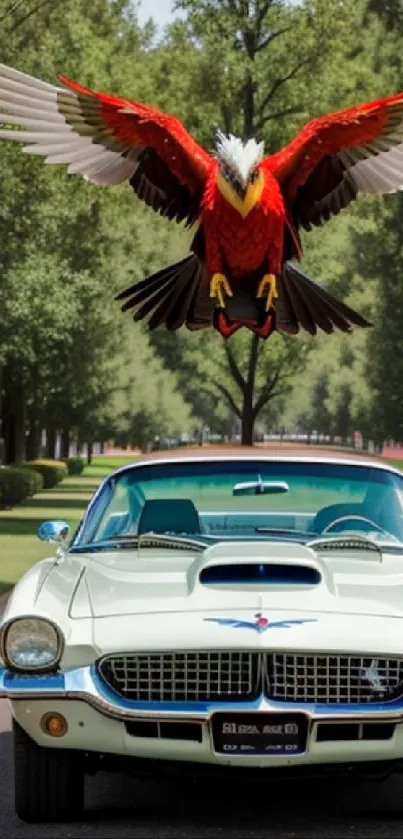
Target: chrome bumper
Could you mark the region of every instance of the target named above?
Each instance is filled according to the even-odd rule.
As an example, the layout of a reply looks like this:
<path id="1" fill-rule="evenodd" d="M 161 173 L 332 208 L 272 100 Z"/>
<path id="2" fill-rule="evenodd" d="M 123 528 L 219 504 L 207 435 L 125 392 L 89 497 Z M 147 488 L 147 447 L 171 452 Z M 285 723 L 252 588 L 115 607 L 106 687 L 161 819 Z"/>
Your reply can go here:
<path id="1" fill-rule="evenodd" d="M 147 719 L 160 721 L 167 720 L 207 722 L 216 711 L 243 711 L 248 712 L 261 711 L 272 712 L 301 711 L 313 721 L 327 720 L 344 721 L 351 720 L 362 721 L 381 720 L 398 724 L 403 722 L 403 698 L 387 703 L 322 705 L 318 704 L 278 702 L 270 701 L 263 695 L 252 701 L 244 702 L 201 703 L 197 702 L 136 702 L 124 699 L 112 691 L 99 677 L 93 666 L 87 666 L 57 674 L 34 674 L 28 675 L 12 673 L 4 667 L 0 667 L 0 698 L 7 698 L 11 701 L 24 700 L 78 700 L 87 704 L 105 716 L 119 720 Z"/>

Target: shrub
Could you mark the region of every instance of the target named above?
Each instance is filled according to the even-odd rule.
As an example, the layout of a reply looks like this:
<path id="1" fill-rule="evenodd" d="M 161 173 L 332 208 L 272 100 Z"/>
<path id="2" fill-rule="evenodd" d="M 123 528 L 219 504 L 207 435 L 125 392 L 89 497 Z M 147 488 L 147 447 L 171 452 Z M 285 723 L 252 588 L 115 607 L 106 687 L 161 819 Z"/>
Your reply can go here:
<path id="1" fill-rule="evenodd" d="M 20 503 L 29 497 L 40 491 L 44 485 L 43 477 L 37 472 L 28 468 L 16 466 L 2 466 L 0 469 L 0 507 L 4 509 Z"/>
<path id="2" fill-rule="evenodd" d="M 36 471 L 42 475 L 45 489 L 49 489 L 61 482 L 66 477 L 68 473 L 66 464 L 62 461 L 47 459 L 37 459 L 23 464 L 23 466 Z"/>
<path id="3" fill-rule="evenodd" d="M 18 471 L 20 478 L 24 484 L 26 489 L 26 497 L 31 497 L 42 490 L 44 487 L 44 478 L 39 472 L 30 468 L 24 466 L 18 467 L 9 467 L 17 470 Z"/>
<path id="4" fill-rule="evenodd" d="M 73 456 L 66 458 L 66 463 L 69 475 L 80 475 L 83 471 L 85 467 L 85 462 L 81 457 L 77 456 Z"/>

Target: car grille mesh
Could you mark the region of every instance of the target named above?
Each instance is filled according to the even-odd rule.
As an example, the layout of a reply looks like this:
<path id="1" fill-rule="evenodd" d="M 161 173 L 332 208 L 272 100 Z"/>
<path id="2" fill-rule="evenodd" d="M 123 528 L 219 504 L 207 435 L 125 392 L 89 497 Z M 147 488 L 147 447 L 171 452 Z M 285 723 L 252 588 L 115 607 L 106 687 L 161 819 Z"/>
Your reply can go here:
<path id="1" fill-rule="evenodd" d="M 109 656 L 99 662 L 99 671 L 105 680 L 117 693 L 126 698 L 141 701 L 218 701 L 239 700 L 251 698 L 258 692 L 258 679 L 259 656 L 252 652 L 199 652 L 123 655 Z"/>
<path id="2" fill-rule="evenodd" d="M 403 660 L 335 655 L 331 656 L 280 654 L 271 654 L 267 656 L 266 681 L 266 691 L 272 699 L 279 701 L 336 704 L 346 703 L 350 704 L 389 701 L 400 694 L 403 677 Z"/>
<path id="3" fill-rule="evenodd" d="M 336 704 L 351 704 L 392 701 L 403 693 L 403 660 L 394 659 L 339 655 L 305 655 L 289 653 L 263 653 L 243 651 L 199 651 L 195 652 L 131 653 L 106 656 L 98 662 L 97 667 L 100 676 L 118 695 L 133 701 L 161 702 L 246 701 L 255 698 L 262 692 L 270 699 L 281 702 Z"/>

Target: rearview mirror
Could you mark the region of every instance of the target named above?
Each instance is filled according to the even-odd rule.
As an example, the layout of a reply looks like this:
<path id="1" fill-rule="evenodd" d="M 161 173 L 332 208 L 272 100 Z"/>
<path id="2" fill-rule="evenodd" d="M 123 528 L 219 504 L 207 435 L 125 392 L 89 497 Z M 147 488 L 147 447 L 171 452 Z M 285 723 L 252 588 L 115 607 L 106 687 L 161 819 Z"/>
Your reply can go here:
<path id="1" fill-rule="evenodd" d="M 289 486 L 286 482 L 278 481 L 267 481 L 258 480 L 260 481 L 241 482 L 234 485 L 232 492 L 234 496 L 241 495 L 252 495 L 269 494 L 284 493 L 289 491 Z"/>
<path id="2" fill-rule="evenodd" d="M 41 523 L 37 532 L 38 537 L 41 541 L 53 543 L 60 543 L 65 540 L 69 532 L 69 526 L 64 520 L 49 520 Z"/>

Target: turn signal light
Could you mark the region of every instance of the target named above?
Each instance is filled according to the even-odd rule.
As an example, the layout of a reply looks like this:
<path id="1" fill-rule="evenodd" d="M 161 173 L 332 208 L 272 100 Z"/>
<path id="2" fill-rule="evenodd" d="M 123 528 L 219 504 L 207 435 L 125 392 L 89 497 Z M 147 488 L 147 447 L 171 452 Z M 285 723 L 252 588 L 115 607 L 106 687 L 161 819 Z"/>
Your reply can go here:
<path id="1" fill-rule="evenodd" d="M 48 713 L 42 717 L 41 722 L 42 730 L 50 736 L 55 737 L 61 737 L 65 735 L 68 729 L 68 725 L 66 720 L 61 714 L 55 713 Z"/>

